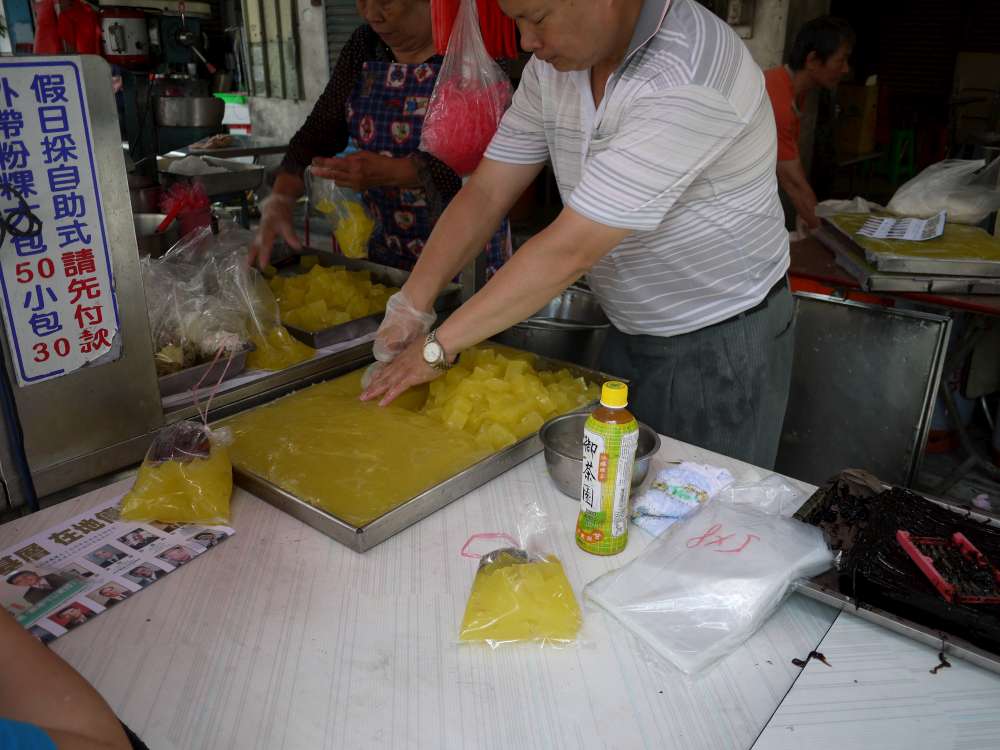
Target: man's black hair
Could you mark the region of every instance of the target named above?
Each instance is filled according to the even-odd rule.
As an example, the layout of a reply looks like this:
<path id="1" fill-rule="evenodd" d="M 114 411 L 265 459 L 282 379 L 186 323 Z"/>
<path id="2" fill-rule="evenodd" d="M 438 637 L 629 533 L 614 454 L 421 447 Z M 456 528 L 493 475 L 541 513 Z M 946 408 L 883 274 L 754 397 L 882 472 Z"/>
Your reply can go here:
<path id="1" fill-rule="evenodd" d="M 794 71 L 803 70 L 810 53 L 815 52 L 820 61 L 824 63 L 845 44 L 853 48 L 856 38 L 855 33 L 846 21 L 832 16 L 822 16 L 806 23 L 797 34 L 789 56 L 788 65 Z"/>

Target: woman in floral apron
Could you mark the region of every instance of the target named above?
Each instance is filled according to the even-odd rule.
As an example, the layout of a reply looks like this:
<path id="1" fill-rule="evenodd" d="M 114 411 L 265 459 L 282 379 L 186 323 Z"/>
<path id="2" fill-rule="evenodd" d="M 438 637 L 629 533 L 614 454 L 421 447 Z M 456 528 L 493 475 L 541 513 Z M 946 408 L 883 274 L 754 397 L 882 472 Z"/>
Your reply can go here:
<path id="1" fill-rule="evenodd" d="M 305 124 L 293 137 L 275 182 L 271 198 L 266 202 L 252 256 L 263 266 L 267 262 L 274 239 L 282 236 L 293 248 L 300 245 L 292 227 L 292 206 L 304 190 L 302 174 L 310 163 L 316 175 L 334 179 L 339 185 L 360 191 L 376 225 L 368 247 L 369 260 L 410 271 L 440 215 L 461 186 L 461 179 L 445 164 L 419 149 L 425 113 L 443 59 L 434 48 L 429 0 L 358 0 L 358 10 L 368 23 L 358 28 L 341 52 L 332 77 Z M 488 276 L 495 272 L 511 254 L 509 226 L 505 220 L 485 248 Z M 360 150 L 340 158 L 330 158 L 346 149 L 350 142 Z"/>

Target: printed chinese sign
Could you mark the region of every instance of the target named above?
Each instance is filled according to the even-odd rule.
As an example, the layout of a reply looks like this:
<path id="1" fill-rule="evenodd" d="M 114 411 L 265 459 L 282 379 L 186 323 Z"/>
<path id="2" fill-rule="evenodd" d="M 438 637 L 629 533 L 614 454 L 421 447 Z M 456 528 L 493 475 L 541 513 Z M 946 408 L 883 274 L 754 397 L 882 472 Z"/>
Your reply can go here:
<path id="1" fill-rule="evenodd" d="M 91 125 L 79 68 L 74 61 L 0 62 L 0 284 L 3 296 L 3 318 L 18 384 L 22 386 L 65 375 L 103 357 L 106 362 L 117 358 L 118 310 L 100 188 L 96 171 Z"/>
<path id="2" fill-rule="evenodd" d="M 48 642 L 123 601 L 217 545 L 235 532 L 229 527 L 126 522 L 120 520 L 117 501 L 79 515 L 32 538 L 0 552 L 0 604 L 40 641 Z"/>

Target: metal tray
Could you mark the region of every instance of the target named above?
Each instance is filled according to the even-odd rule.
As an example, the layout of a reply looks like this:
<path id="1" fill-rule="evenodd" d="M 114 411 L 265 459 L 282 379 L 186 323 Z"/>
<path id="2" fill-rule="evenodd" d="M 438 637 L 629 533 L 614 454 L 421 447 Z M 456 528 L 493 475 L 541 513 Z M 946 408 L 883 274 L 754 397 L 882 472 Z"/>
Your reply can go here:
<path id="1" fill-rule="evenodd" d="M 378 313 L 314 332 L 307 331 L 291 325 L 284 324 L 290 334 L 300 341 L 315 349 L 319 349 L 343 342 L 354 340 L 376 331 L 384 317 L 384 313 Z M 402 287 L 409 276 L 409 272 L 374 263 L 366 260 L 348 258 L 330 253 L 329 251 L 310 250 L 307 254 L 318 256 L 318 264 L 324 267 L 342 267 L 352 271 L 369 271 L 374 282 L 393 287 Z M 461 304 L 461 285 L 452 283 L 438 297 L 435 304 L 435 310 L 440 313 L 452 310 Z M 300 271 L 297 265 L 289 266 L 295 259 L 287 257 L 275 263 L 281 274 L 284 269 L 284 275 L 297 275 L 306 271 Z"/>
<path id="2" fill-rule="evenodd" d="M 178 159 L 167 157 L 157 157 L 157 166 L 161 181 L 165 188 L 177 182 L 188 182 L 194 184 L 201 184 L 209 197 L 241 193 L 255 189 L 263 183 L 265 171 L 263 166 L 242 163 L 210 156 L 198 155 L 212 165 L 225 168 L 228 172 L 212 174 L 191 176 L 181 175 L 168 171 L 169 166 Z"/>
<path id="3" fill-rule="evenodd" d="M 864 291 L 893 293 L 904 292 L 943 294 L 1000 294 L 1000 278 L 940 275 L 942 276 L 884 271 L 877 269 L 866 260 L 859 247 L 838 230 L 825 225 L 814 232 L 814 237 L 834 253 L 837 263 L 849 273 L 856 278 Z"/>
<path id="4" fill-rule="evenodd" d="M 226 369 L 227 359 L 220 359 L 214 362 L 208 362 L 173 373 L 158 378 L 161 397 L 165 397 L 175 395 L 191 389 L 200 382 L 210 387 L 219 382 L 230 380 L 245 371 L 250 348 L 249 347 L 234 356 Z"/>
<path id="5" fill-rule="evenodd" d="M 364 526 L 354 526 L 328 512 L 306 502 L 258 475 L 246 471 L 234 465 L 234 477 L 237 484 L 252 494 L 282 510 L 315 529 L 357 552 L 364 552 L 414 524 L 542 451 L 543 447 L 537 432 L 513 445 L 493 454 L 453 476 L 413 497 Z M 599 383 L 616 377 L 601 372 L 538 356 L 534 367 L 544 370 L 566 369 L 577 376 Z"/>
<path id="6" fill-rule="evenodd" d="M 927 627 L 879 608 L 859 602 L 855 599 L 840 592 L 838 584 L 838 572 L 833 570 L 797 584 L 796 590 L 805 596 L 854 615 L 947 654 L 956 656 L 983 668 L 1000 674 L 1000 655 L 978 647 L 953 634 Z M 984 515 L 944 500 L 934 498 L 922 493 L 916 493 L 941 507 L 961 515 L 965 518 L 1000 527 L 1000 518 Z M 794 516 L 800 520 L 808 515 L 821 499 L 822 490 L 818 490 L 797 512 Z M 891 485 L 883 485 L 887 490 Z"/>

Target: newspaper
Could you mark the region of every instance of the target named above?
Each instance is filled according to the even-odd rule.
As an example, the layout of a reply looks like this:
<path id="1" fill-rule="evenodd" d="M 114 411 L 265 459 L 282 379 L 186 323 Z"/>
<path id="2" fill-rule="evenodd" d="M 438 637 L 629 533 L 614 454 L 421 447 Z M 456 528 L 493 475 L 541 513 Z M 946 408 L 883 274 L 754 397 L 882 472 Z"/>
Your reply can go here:
<path id="1" fill-rule="evenodd" d="M 37 638 L 46 643 L 75 628 L 121 602 L 220 543 L 235 532 L 229 527 L 119 521 L 119 498 L 70 519 L 40 534 L 0 552 L 0 604 Z"/>

